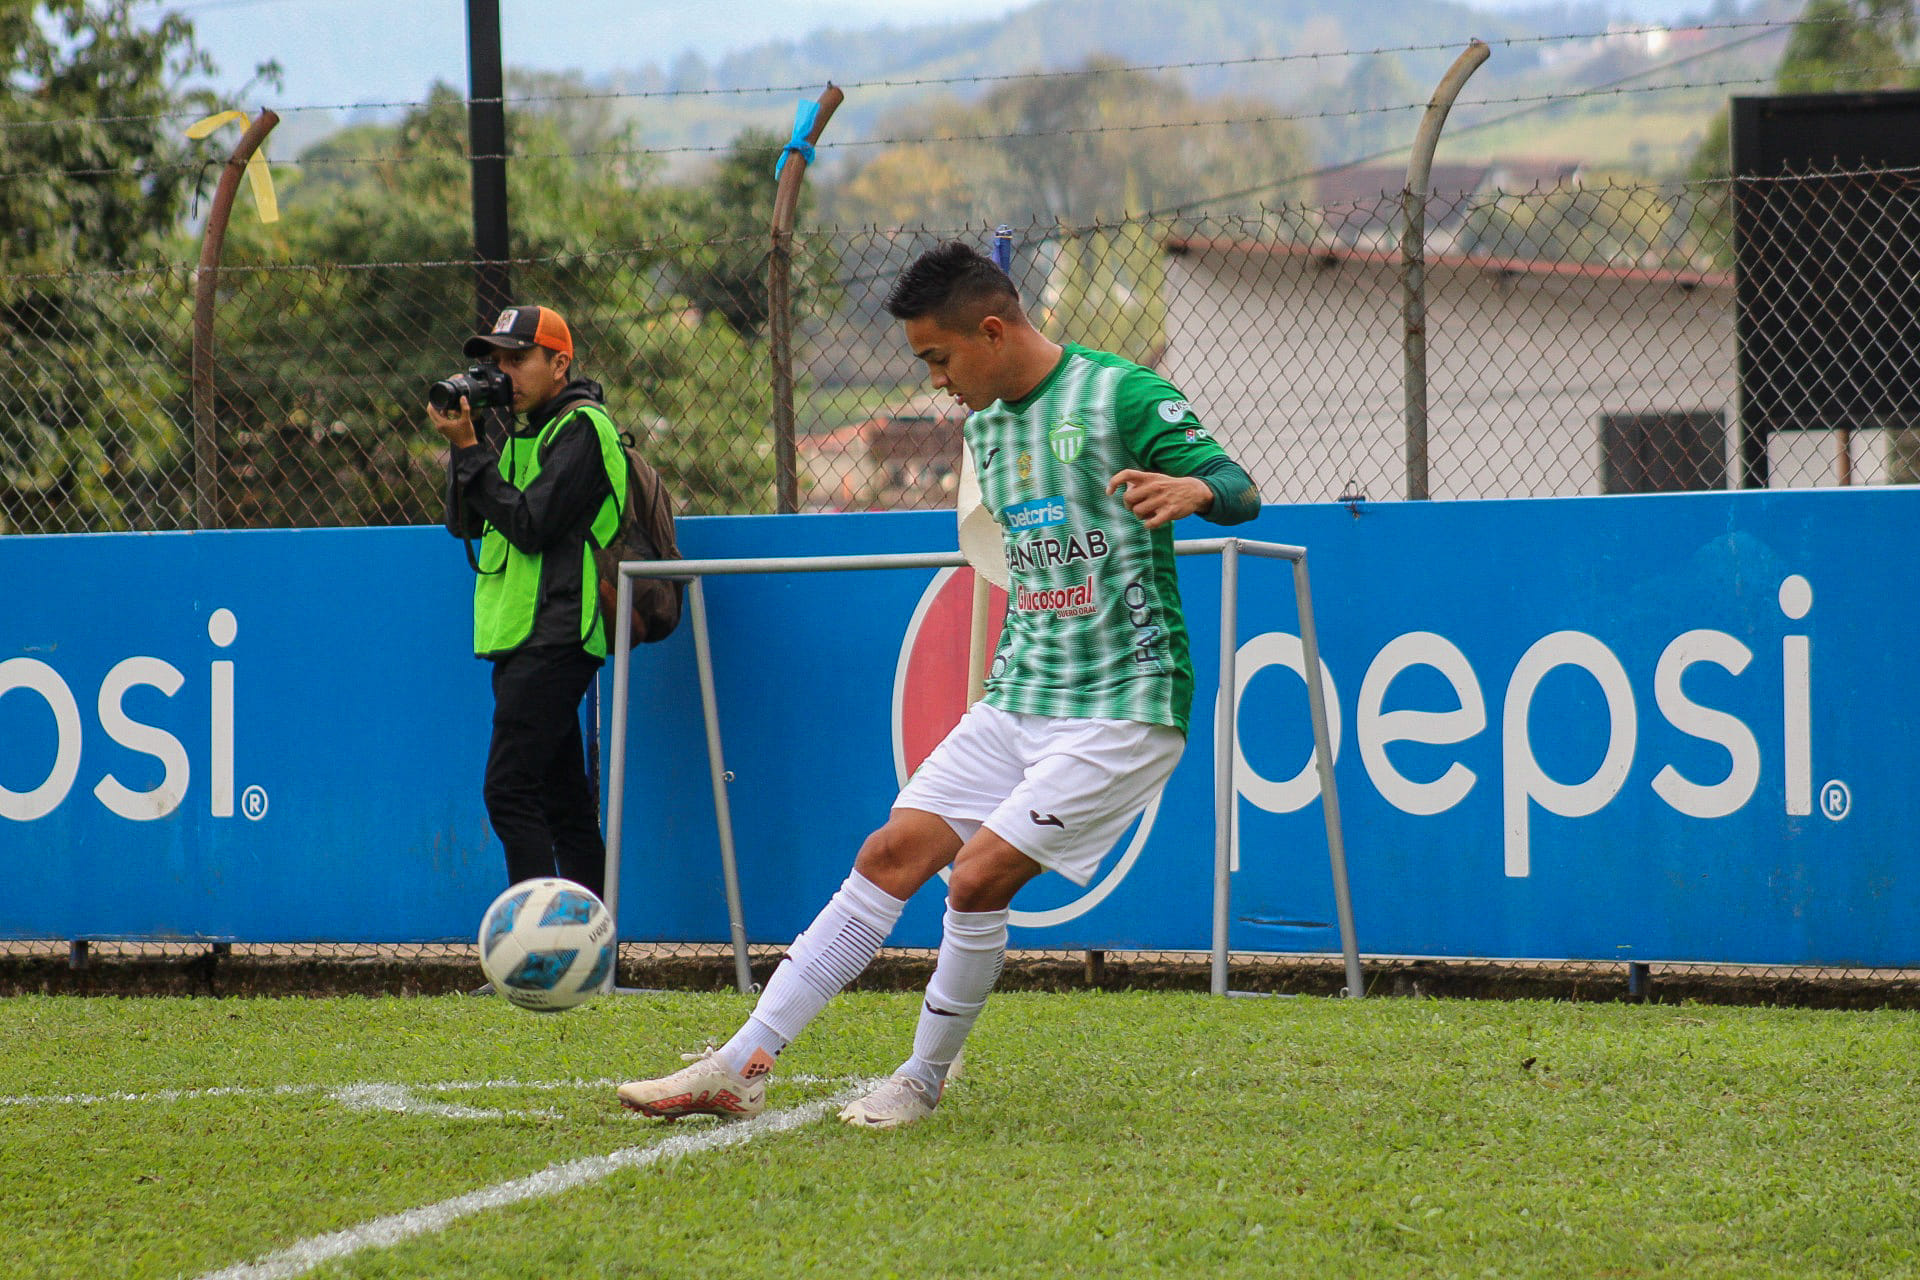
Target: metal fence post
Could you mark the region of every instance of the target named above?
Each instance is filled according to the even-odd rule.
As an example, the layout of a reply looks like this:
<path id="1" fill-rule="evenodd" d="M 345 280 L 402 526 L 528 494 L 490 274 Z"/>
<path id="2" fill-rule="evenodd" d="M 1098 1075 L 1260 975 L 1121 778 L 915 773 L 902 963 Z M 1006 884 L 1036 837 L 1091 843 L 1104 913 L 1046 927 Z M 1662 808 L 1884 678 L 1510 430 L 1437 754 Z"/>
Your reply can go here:
<path id="1" fill-rule="evenodd" d="M 219 266 L 234 199 L 246 164 L 280 119 L 273 111 L 263 109 L 240 138 L 221 175 L 205 226 L 195 284 L 191 362 L 191 381 L 194 425 L 195 527 L 202 530 L 220 527 L 218 507 L 218 449 L 214 402 L 214 322 Z"/>
<path id="2" fill-rule="evenodd" d="M 1472 73 L 1490 56 L 1489 47 L 1477 38 L 1458 57 L 1441 80 L 1416 132 L 1404 193 L 1404 230 L 1402 235 L 1405 423 L 1406 495 L 1410 500 L 1429 498 L 1426 357 L 1425 330 L 1424 225 L 1433 158 L 1445 120 L 1458 93 Z"/>
<path id="3" fill-rule="evenodd" d="M 486 332 L 499 312 L 513 304 L 508 260 L 510 253 L 506 157 L 507 141 L 504 114 L 504 81 L 499 0 L 467 0 L 469 76 L 468 119 L 476 274 L 476 330 Z"/>
<path id="4" fill-rule="evenodd" d="M 798 509 L 794 390 L 792 362 L 791 239 L 807 157 L 795 144 L 812 148 L 845 95 L 830 82 L 818 98 L 810 127 L 783 152 L 771 222 L 771 243 L 768 266 L 769 346 L 772 369 L 773 417 L 776 470 L 776 511 L 790 514 Z"/>

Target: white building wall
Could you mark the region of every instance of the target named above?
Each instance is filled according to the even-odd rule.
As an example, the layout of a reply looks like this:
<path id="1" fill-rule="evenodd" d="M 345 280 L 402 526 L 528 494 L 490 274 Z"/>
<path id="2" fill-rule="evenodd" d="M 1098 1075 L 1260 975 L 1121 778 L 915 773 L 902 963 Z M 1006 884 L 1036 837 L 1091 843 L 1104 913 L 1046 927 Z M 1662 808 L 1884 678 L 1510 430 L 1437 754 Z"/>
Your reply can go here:
<path id="1" fill-rule="evenodd" d="M 1729 284 L 1691 286 L 1608 275 L 1560 276 L 1440 264 L 1428 269 L 1429 490 L 1435 499 L 1601 494 L 1604 482 L 1603 414 L 1714 411 L 1727 422 L 1727 484 L 1738 484 L 1734 296 Z M 1406 485 L 1401 290 L 1397 263 L 1205 247 L 1169 257 L 1167 349 L 1161 368 L 1252 472 L 1269 501 L 1327 501 L 1355 491 L 1374 499 L 1403 497 Z M 1830 433 L 1798 433 L 1771 441 L 1772 483 L 1778 487 L 1835 483 L 1835 440 Z M 1853 483 L 1885 480 L 1885 440 L 1880 432 L 1854 433 Z"/>

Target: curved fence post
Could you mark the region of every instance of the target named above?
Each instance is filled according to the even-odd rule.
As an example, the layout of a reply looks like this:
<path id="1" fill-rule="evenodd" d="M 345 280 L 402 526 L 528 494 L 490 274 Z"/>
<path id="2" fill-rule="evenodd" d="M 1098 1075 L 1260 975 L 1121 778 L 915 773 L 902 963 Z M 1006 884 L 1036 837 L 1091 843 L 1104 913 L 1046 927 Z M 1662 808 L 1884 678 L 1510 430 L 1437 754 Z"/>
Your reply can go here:
<path id="1" fill-rule="evenodd" d="M 797 475 L 793 370 L 792 365 L 791 242 L 801 185 L 811 150 L 844 97 L 844 92 L 830 82 L 814 104 L 803 104 L 793 138 L 782 153 L 772 218 L 768 279 L 769 335 L 773 384 L 773 418 L 777 485 L 776 510 L 786 514 L 797 510 Z"/>
<path id="2" fill-rule="evenodd" d="M 1485 42 L 1475 39 L 1457 58 L 1441 80 L 1417 130 L 1404 191 L 1404 229 L 1402 238 L 1405 423 L 1406 498 L 1429 498 L 1426 360 L 1425 330 L 1424 225 L 1433 158 L 1445 121 L 1457 94 L 1474 71 L 1490 57 L 1490 51 Z"/>
<path id="3" fill-rule="evenodd" d="M 218 499 L 218 453 L 214 407 L 213 331 L 218 271 L 232 206 L 249 160 L 280 119 L 273 111 L 263 109 L 245 130 L 221 174 L 205 227 L 196 277 L 191 360 L 191 381 L 194 425 L 195 527 L 201 529 L 219 528 Z"/>

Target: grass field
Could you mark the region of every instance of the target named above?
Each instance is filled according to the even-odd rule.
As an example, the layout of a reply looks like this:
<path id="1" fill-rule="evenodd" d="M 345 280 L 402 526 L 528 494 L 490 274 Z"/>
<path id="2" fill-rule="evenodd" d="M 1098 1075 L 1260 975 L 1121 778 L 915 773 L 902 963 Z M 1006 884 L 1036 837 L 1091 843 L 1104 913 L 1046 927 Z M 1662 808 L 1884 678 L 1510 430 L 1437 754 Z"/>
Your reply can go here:
<path id="1" fill-rule="evenodd" d="M 852 1132 L 830 1118 L 834 1101 L 905 1054 L 916 997 L 857 993 L 843 996 L 786 1056 L 766 1114 L 754 1122 L 660 1125 L 619 1111 L 610 1082 L 678 1066 L 677 1053 L 732 1027 L 749 1005 L 736 995 L 618 996 L 557 1016 L 524 1015 L 491 998 L 271 1000 L 17 998 L 0 1001 L 1 1252 L 8 1277 L 589 1277 L 1864 1276 L 1920 1275 L 1916 1013 L 1410 1000 L 1221 1000 L 1176 993 L 997 995 L 974 1037 L 965 1074 L 930 1121 L 899 1133 Z"/>

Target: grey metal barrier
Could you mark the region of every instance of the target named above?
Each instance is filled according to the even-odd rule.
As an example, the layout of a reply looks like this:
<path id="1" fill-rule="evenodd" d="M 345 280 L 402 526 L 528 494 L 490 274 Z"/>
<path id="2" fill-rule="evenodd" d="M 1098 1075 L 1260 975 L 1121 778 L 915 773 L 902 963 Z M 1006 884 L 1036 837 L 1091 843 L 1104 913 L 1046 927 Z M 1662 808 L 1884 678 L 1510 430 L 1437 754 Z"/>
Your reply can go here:
<path id="1" fill-rule="evenodd" d="M 632 580 L 641 576 L 689 581 L 688 600 L 718 827 L 723 879 L 738 989 L 745 994 L 753 989 L 729 804 L 703 585 L 707 576 L 960 567 L 968 564 L 961 552 L 942 552 L 622 562 L 620 569 L 608 751 L 605 902 L 617 925 L 630 684 Z M 1211 964 L 1211 994 L 1228 996 L 1228 933 L 1231 892 L 1231 836 L 1234 803 L 1235 674 L 1240 554 L 1291 561 L 1329 854 L 1349 997 L 1365 994 L 1356 938 L 1305 547 L 1228 537 L 1175 542 L 1175 555 L 1221 555 L 1220 677 L 1215 748 L 1215 822 Z"/>

